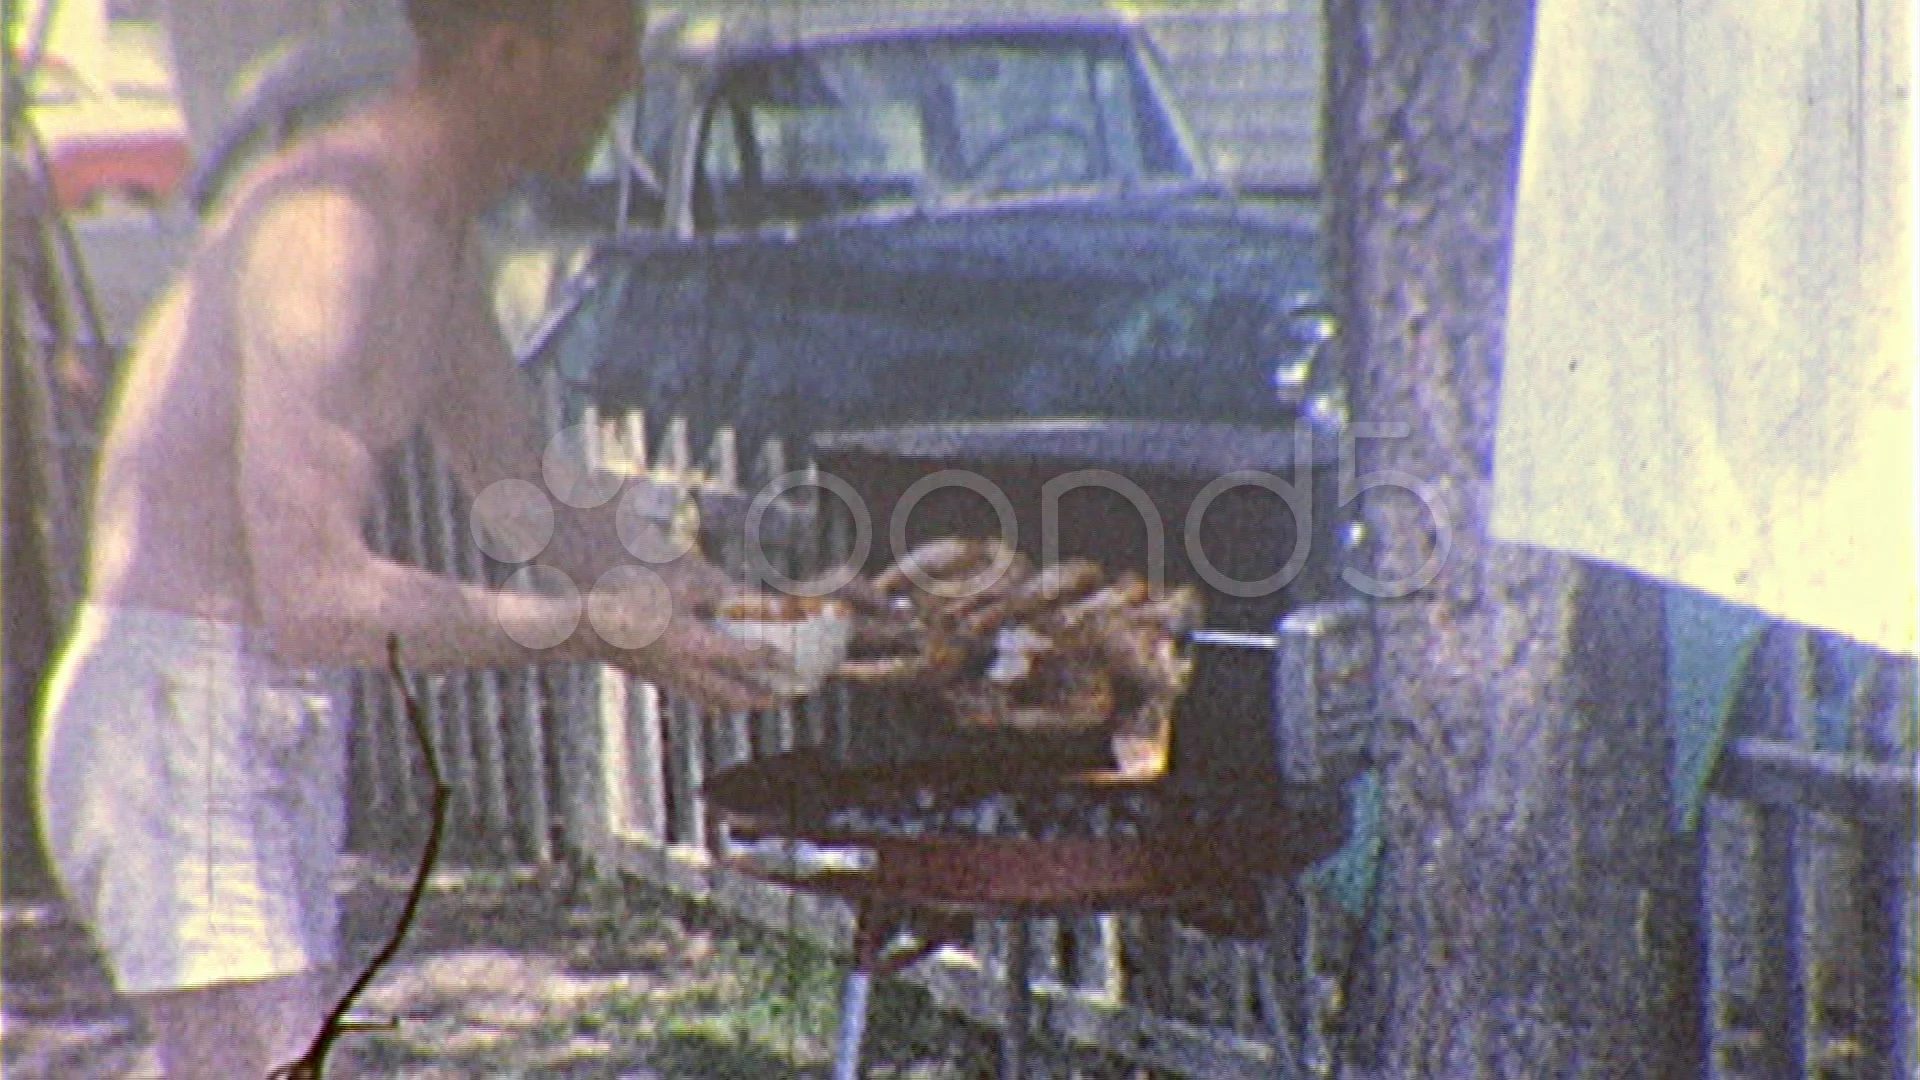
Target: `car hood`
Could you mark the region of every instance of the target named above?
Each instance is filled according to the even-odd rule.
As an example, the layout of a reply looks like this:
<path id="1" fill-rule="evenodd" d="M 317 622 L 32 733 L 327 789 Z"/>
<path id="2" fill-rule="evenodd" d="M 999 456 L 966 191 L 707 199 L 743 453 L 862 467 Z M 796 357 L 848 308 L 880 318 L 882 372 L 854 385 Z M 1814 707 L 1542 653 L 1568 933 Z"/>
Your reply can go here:
<path id="1" fill-rule="evenodd" d="M 944 421 L 1080 416 L 1284 425 L 1294 412 L 1275 392 L 1273 371 L 1300 353 L 1284 316 L 1321 293 L 1321 244 L 1299 213 L 1221 197 L 1059 199 L 846 219 L 789 231 L 715 237 L 678 245 L 643 237 L 606 245 L 592 267 L 598 281 L 555 344 L 555 361 L 575 385 L 606 408 L 640 407 L 655 415 L 684 415 L 701 428 L 733 425 L 744 438 Z"/>
<path id="2" fill-rule="evenodd" d="M 31 107 L 30 111 L 37 133 L 51 148 L 70 141 L 119 138 L 130 139 L 164 138 L 185 141 L 187 132 L 178 106 L 116 100 L 78 103 L 40 104 Z"/>

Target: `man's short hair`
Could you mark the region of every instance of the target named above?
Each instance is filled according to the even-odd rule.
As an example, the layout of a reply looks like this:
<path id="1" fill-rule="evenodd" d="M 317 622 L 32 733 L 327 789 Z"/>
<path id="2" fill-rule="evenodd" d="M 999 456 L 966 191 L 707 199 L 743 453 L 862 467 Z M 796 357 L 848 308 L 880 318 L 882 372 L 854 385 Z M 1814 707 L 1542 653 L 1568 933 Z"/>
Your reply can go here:
<path id="1" fill-rule="evenodd" d="M 454 56 L 475 30 L 494 22 L 511 22 L 548 36 L 556 29 L 563 8 L 570 0 L 406 0 L 406 13 L 424 59 L 433 64 Z"/>

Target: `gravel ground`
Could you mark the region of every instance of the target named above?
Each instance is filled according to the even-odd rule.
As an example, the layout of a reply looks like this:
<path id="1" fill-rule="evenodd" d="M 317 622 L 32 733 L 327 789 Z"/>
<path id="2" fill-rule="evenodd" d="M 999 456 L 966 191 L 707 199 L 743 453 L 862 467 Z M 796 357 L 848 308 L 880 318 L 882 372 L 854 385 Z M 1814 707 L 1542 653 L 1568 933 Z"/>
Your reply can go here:
<path id="1" fill-rule="evenodd" d="M 792 1080 L 825 1076 L 836 1009 L 837 967 L 829 957 L 636 885 L 573 885 L 555 873 L 438 875 L 406 947 L 363 999 L 363 1013 L 400 1018 L 396 1029 L 350 1039 L 350 1057 L 371 1077 L 548 1077 L 665 1080 L 678 1077 Z M 10 900 L 0 930 L 0 1068 L 10 1080 L 87 1080 L 157 1075 L 143 1031 L 123 1000 L 116 996 L 87 937 L 56 900 L 41 896 Z M 990 1075 L 992 1036 L 932 1008 L 920 991 L 891 983 L 877 988 L 866 1060 L 872 1079 L 955 1080 Z M 370 956 L 401 908 L 405 878 L 357 862 L 345 878 L 346 938 L 358 957 Z"/>

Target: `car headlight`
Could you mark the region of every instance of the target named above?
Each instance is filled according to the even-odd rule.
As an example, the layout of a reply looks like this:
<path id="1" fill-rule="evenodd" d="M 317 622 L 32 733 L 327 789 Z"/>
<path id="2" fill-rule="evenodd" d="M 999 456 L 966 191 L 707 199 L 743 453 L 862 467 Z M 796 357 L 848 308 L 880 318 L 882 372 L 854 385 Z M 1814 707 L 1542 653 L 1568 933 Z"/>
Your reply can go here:
<path id="1" fill-rule="evenodd" d="M 1271 378 L 1276 395 L 1285 402 L 1296 405 L 1305 404 L 1315 383 L 1315 373 L 1327 344 L 1337 334 L 1338 324 L 1331 310 L 1317 303 L 1305 303 L 1296 306 L 1283 318 L 1281 328 L 1281 354 L 1275 358 Z"/>

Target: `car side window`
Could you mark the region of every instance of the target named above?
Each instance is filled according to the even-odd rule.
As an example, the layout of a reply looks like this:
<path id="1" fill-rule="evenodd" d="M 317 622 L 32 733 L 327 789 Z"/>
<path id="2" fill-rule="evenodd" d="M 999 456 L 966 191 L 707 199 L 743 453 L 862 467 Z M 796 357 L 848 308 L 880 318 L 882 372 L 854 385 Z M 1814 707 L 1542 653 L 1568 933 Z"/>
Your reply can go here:
<path id="1" fill-rule="evenodd" d="M 662 172 L 644 152 L 634 149 L 640 136 L 636 114 L 640 99 L 630 95 L 616 105 L 608 124 L 595 144 L 582 177 L 584 191 L 594 203 L 617 206 L 624 182 L 627 199 L 626 225 L 658 228 L 664 223 L 665 193 Z"/>
<path id="2" fill-rule="evenodd" d="M 742 167 L 738 136 L 735 130 L 734 109 L 725 101 L 716 101 L 711 111 L 702 153 L 702 170 L 711 184 L 738 184 L 742 178 Z"/>
<path id="3" fill-rule="evenodd" d="M 1141 170 L 1141 150 L 1134 107 L 1132 71 L 1126 61 L 1116 58 L 1103 58 L 1094 64 L 1092 71 L 1093 85 L 1102 136 L 1108 151 L 1107 157 L 1125 180 L 1136 180 Z"/>

